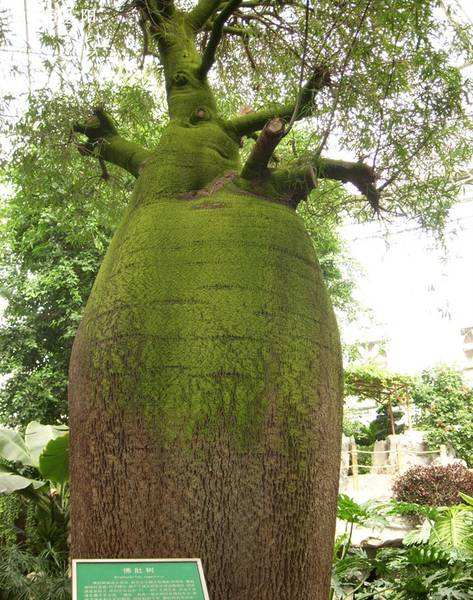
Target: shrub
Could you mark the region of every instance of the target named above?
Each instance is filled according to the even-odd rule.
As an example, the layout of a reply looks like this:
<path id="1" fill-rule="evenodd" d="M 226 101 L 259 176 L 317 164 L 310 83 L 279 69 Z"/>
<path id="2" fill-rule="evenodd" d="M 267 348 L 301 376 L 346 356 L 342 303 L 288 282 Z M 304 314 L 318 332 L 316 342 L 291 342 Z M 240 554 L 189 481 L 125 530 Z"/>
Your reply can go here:
<path id="1" fill-rule="evenodd" d="M 18 532 L 17 529 L 17 522 L 21 514 L 21 502 L 17 497 L 11 496 L 0 496 L 0 554 L 2 551 L 2 547 L 12 545 L 17 543 Z"/>
<path id="2" fill-rule="evenodd" d="M 376 438 L 372 435 L 370 430 L 368 426 L 363 423 L 359 421 L 353 421 L 346 417 L 343 422 L 343 431 L 344 435 L 350 438 L 353 437 L 358 445 L 366 445 L 370 444 L 374 442 Z"/>
<path id="3" fill-rule="evenodd" d="M 0 598 L 6 600 L 71 600 L 71 584 L 68 575 L 68 560 L 61 556 L 57 556 L 51 549 L 46 549 L 41 555 L 37 556 L 26 550 L 13 545 L 5 548 L 0 554 Z"/>
<path id="4" fill-rule="evenodd" d="M 394 497 L 399 501 L 431 506 L 448 506 L 461 503 L 460 491 L 469 495 L 473 495 L 473 472 L 460 464 L 452 464 L 444 466 L 413 466 L 396 480 L 393 486 Z"/>

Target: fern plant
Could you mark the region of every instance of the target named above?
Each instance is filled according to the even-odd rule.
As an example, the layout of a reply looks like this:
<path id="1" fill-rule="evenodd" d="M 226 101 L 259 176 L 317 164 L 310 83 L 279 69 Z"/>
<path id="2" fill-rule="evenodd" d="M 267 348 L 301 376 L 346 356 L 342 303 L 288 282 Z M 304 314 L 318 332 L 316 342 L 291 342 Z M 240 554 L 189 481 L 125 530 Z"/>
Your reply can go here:
<path id="1" fill-rule="evenodd" d="M 433 546 L 439 547 L 449 551 L 455 551 L 460 555 L 473 559 L 473 497 L 466 494 L 460 493 L 461 497 L 465 503 L 452 506 L 444 507 L 438 507 L 435 511 L 425 515 L 426 517 L 422 525 L 409 534 L 404 539 L 404 544 L 408 546 L 421 543 L 427 543 Z"/>
<path id="2" fill-rule="evenodd" d="M 376 580 L 368 585 L 365 590 L 353 597 L 357 600 L 373 599 L 394 600 L 444 600 L 448 599 L 465 600 L 473 598 L 473 561 L 460 556 L 454 551 L 449 551 L 432 546 L 426 545 L 409 548 L 384 550 L 379 552 L 376 558 Z"/>
<path id="3" fill-rule="evenodd" d="M 332 599 L 367 600 L 473 600 L 473 497 L 461 494 L 464 504 L 448 507 L 433 508 L 413 504 L 392 502 L 386 505 L 364 507 L 347 498 L 341 497 L 339 515 L 348 519 L 348 531 L 337 539 L 332 581 Z M 376 512 L 380 518 L 379 522 L 387 516 L 397 514 L 415 514 L 424 519 L 422 524 L 404 539 L 404 547 L 379 550 L 374 558 L 370 558 L 364 550 L 351 546 L 351 534 L 354 526 L 370 519 Z"/>
<path id="4" fill-rule="evenodd" d="M 63 555 L 54 555 L 53 549 L 47 549 L 37 557 L 32 554 L 15 546 L 3 547 L 0 556 L 0 587 L 2 600 L 70 600 L 71 596 L 70 582 L 67 572 L 67 557 L 65 561 Z"/>

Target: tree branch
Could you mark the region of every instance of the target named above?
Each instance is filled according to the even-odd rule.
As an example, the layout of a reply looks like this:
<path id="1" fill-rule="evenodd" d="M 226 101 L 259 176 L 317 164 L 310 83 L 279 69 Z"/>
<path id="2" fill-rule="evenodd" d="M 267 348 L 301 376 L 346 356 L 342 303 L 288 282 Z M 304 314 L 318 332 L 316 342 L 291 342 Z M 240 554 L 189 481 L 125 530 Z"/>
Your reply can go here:
<path id="1" fill-rule="evenodd" d="M 248 28 L 236 26 L 223 26 L 223 33 L 226 34 L 240 37 L 246 39 L 251 36 L 251 30 Z M 203 30 L 204 29 L 210 32 L 212 29 L 213 23 L 209 23 L 204 26 Z"/>
<path id="2" fill-rule="evenodd" d="M 324 67 L 318 67 L 314 72 L 312 76 L 303 87 L 297 100 L 291 103 L 273 106 L 263 110 L 239 116 L 229 120 L 227 123 L 229 127 L 233 129 L 238 136 L 247 136 L 262 129 L 267 122 L 274 118 L 280 118 L 287 122 L 294 120 L 300 120 L 312 114 L 314 109 L 313 102 L 316 93 L 323 88 L 331 85 L 330 74 Z"/>
<path id="3" fill-rule="evenodd" d="M 174 0 L 142 0 L 146 8 L 155 18 L 159 19 L 170 19 L 174 12 Z"/>
<path id="4" fill-rule="evenodd" d="M 87 141 L 83 143 L 78 143 L 78 149 L 81 154 L 97 158 L 101 164 L 102 172 L 105 173 L 103 166 L 103 160 L 121 167 L 136 177 L 138 177 L 141 166 L 147 158 L 151 157 L 151 153 L 138 144 L 126 140 L 120 136 L 113 122 L 100 106 L 93 110 L 93 116 L 84 124 L 76 123 L 73 127 L 74 131 L 88 137 Z"/>
<path id="5" fill-rule="evenodd" d="M 239 6 L 242 0 L 229 0 L 214 20 L 211 33 L 206 47 L 202 56 L 202 61 L 198 71 L 198 76 L 202 81 L 206 77 L 215 60 L 216 51 L 223 36 L 225 23 Z"/>
<path id="6" fill-rule="evenodd" d="M 201 30 L 223 4 L 223 0 L 200 0 L 193 10 L 190 11 L 188 15 L 189 20 L 195 31 Z"/>
<path id="7" fill-rule="evenodd" d="M 174 0 L 136 0 L 135 6 L 140 11 L 142 18 L 149 22 L 150 30 L 157 41 L 164 44 L 165 42 L 165 22 L 171 19 L 175 11 Z"/>
<path id="8" fill-rule="evenodd" d="M 320 157 L 317 166 L 317 173 L 319 177 L 326 178 L 352 184 L 365 196 L 375 211 L 379 212 L 379 198 L 380 194 L 375 185 L 376 179 L 375 173 L 371 167 L 362 162 L 350 162 Z"/>
<path id="9" fill-rule="evenodd" d="M 284 135 L 284 123 L 282 119 L 276 118 L 268 122 L 264 127 L 256 141 L 252 151 L 246 163 L 241 172 L 241 176 L 246 179 L 251 179 L 256 178 L 266 171 L 270 159 L 277 145 Z"/>
<path id="10" fill-rule="evenodd" d="M 140 69 L 143 70 L 145 62 L 146 56 L 150 54 L 149 45 L 149 38 L 147 26 L 147 22 L 145 17 L 142 12 L 139 18 L 138 23 L 143 35 L 143 43 L 142 56 L 140 65 Z"/>
<path id="11" fill-rule="evenodd" d="M 268 0 L 246 0 L 242 2 L 241 7 L 244 8 L 270 7 L 271 5 Z M 304 5 L 296 0 L 287 0 L 283 2 L 277 2 L 281 6 L 287 5 L 288 6 L 295 6 L 300 8 L 304 8 Z"/>
<path id="12" fill-rule="evenodd" d="M 375 187 L 376 177 L 372 168 L 364 163 L 360 162 L 350 162 L 320 157 L 318 159 L 315 155 L 307 159 L 304 166 L 291 169 L 273 171 L 271 175 L 277 183 L 277 187 L 295 195 L 299 200 L 307 196 L 316 185 L 317 178 L 324 178 L 354 185 L 366 198 L 375 212 L 379 212 L 379 205 L 380 191 Z"/>

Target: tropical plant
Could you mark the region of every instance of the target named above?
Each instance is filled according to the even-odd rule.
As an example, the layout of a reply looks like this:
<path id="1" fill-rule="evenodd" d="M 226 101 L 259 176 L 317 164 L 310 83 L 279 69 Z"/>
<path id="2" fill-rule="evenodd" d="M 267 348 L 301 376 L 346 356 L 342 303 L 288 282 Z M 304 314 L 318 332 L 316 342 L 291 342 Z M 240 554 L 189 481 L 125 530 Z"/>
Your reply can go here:
<path id="1" fill-rule="evenodd" d="M 363 548 L 353 548 L 352 543 L 352 535 L 356 526 L 381 529 L 388 524 L 383 506 L 376 502 L 358 503 L 347 495 L 342 494 L 338 496 L 337 518 L 344 523 L 345 531 L 336 538 L 334 549 L 334 559 L 332 571 L 332 581 L 331 598 L 344 598 L 347 593 L 353 594 L 363 586 L 373 569 L 372 561 Z"/>
<path id="2" fill-rule="evenodd" d="M 67 130 L 72 122 L 79 118 L 79 106 L 93 97 L 96 104 L 105 104 L 113 114 L 119 115 L 122 129 L 131 137 L 155 146 L 163 127 L 152 119 L 158 109 L 156 97 L 139 85 L 130 85 L 121 75 L 116 82 L 95 88 L 85 87 L 75 91 L 74 95 L 48 95 L 44 92 L 30 96 L 28 107 L 8 136 L 15 144 L 10 161 L 4 165 L 2 181 L 6 184 L 1 201 L 3 219 L 0 223 L 0 255 L 1 295 L 8 300 L 0 325 L 0 375 L 6 376 L 0 387 L 0 422 L 11 427 L 24 427 L 33 419 L 43 422 L 68 421 L 67 382 L 71 347 L 81 314 L 107 247 L 131 193 L 133 178 L 125 171 L 109 165 L 105 180 L 100 168 L 92 169 L 71 145 L 58 143 L 54 132 Z M 353 310 L 351 262 L 337 231 L 339 219 L 335 214 L 317 215 L 307 206 L 300 211 L 318 255 L 325 283 L 340 314 Z M 336 201 L 338 192 L 327 190 L 322 194 Z"/>
<path id="3" fill-rule="evenodd" d="M 465 559 L 443 549 L 428 545 L 396 549 L 385 549 L 379 550 L 373 563 L 375 580 L 366 584 L 364 589 L 356 594 L 355 600 L 376 600 L 381 598 L 385 600 L 464 600 L 471 599 L 471 593 L 473 582 L 472 572 L 473 561 Z"/>
<path id="4" fill-rule="evenodd" d="M 460 492 L 460 497 L 465 501 L 461 504 L 439 507 L 428 513 L 424 513 L 425 520 L 419 527 L 404 538 L 404 545 L 410 545 L 427 543 L 447 551 L 454 551 L 473 560 L 473 497 Z"/>
<path id="5" fill-rule="evenodd" d="M 23 511 L 22 512 L 23 506 L 21 500 L 12 494 L 8 495 L 0 495 L 0 549 L 5 546 L 19 543 L 23 536 L 24 531 L 18 527 Z"/>
<path id="6" fill-rule="evenodd" d="M 32 422 L 27 426 L 24 438 L 15 430 L 0 428 L 0 458 L 1 462 L 0 481 L 0 494 L 14 494 L 24 503 L 24 518 L 27 514 L 35 522 L 31 525 L 27 543 L 29 548 L 43 554 L 47 550 L 67 557 L 69 510 L 69 485 L 68 442 L 69 436 L 67 427 L 60 425 L 43 425 L 37 422 Z M 27 537 L 25 531 L 23 537 Z"/>
<path id="7" fill-rule="evenodd" d="M 69 600 L 71 596 L 71 584 L 68 572 L 68 562 L 62 554 L 57 554 L 53 549 L 46 549 L 37 556 L 30 551 L 13 545 L 2 549 L 0 556 L 0 600 Z"/>
<path id="8" fill-rule="evenodd" d="M 469 158 L 469 120 L 462 101 L 469 88 L 457 66 L 473 55 L 469 29 L 460 27 L 454 14 L 441 12 L 438 0 L 320 1 L 316 3 L 222 0 L 137 0 L 122 4 L 81 0 L 59 3 L 68 13 L 62 37 L 52 29 L 40 34 L 50 48 L 60 48 L 57 64 L 87 64 L 89 74 L 101 81 L 103 69 L 113 71 L 113 63 L 142 66 L 147 58 L 160 60 L 161 94 L 167 101 L 167 116 L 158 145 L 147 151 L 138 140 L 126 141 L 119 116 L 94 103 L 93 114 L 77 121 L 71 138 L 70 127 L 46 133 L 60 144 L 68 140 L 107 175 L 106 161 L 137 177 L 135 191 L 104 260 L 87 305 L 72 354 L 70 390 L 75 507 L 72 540 L 76 554 L 167 554 L 196 551 L 204 556 L 213 599 L 263 597 L 326 597 L 335 514 L 341 399 L 341 360 L 337 327 L 312 244 L 296 211 L 335 212 L 348 205 L 363 220 L 375 213 L 408 215 L 439 231 L 459 188 L 454 178 Z M 351 155 L 351 161 L 323 156 L 329 140 Z M 309 141 L 300 148 L 292 135 L 298 128 L 307 130 Z M 75 18 L 82 20 L 80 45 L 75 40 Z M 356 198 L 342 183 L 352 183 L 361 195 Z M 87 55 L 75 62 L 75 44 Z M 100 502 L 89 494 L 92 480 Z"/>
<path id="9" fill-rule="evenodd" d="M 416 530 L 406 535 L 402 548 L 382 548 L 370 556 L 363 548 L 355 548 L 348 544 L 351 536 L 346 533 L 337 539 L 332 579 L 332 597 L 338 599 L 371 600 L 447 600 L 465 600 L 471 597 L 473 581 L 473 498 L 462 493 L 464 503 L 458 506 L 433 508 L 411 503 L 392 501 L 386 504 L 381 503 L 370 506 L 369 514 L 373 512 L 382 520 L 394 515 L 417 515 L 424 520 Z M 352 500 L 341 497 L 340 502 L 342 509 L 339 514 L 346 517 L 351 522 L 365 525 L 371 522 L 363 520 L 364 508 Z"/>

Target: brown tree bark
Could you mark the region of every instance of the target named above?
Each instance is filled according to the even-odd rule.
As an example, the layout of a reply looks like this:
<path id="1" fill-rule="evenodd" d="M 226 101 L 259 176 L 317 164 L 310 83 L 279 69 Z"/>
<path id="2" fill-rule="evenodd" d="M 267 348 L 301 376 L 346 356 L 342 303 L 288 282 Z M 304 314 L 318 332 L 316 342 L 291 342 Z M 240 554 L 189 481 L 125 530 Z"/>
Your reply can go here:
<path id="1" fill-rule="evenodd" d="M 98 278 L 75 343 L 71 367 L 72 532 L 74 557 L 202 557 L 212 599 L 323 599 L 328 593 L 339 463 L 341 369 L 337 328 L 311 244 L 292 208 L 247 194 L 229 184 L 212 194 L 194 199 L 150 199 L 144 172 L 142 186 L 143 194 L 115 237 Z"/>

